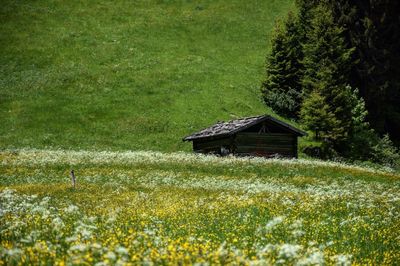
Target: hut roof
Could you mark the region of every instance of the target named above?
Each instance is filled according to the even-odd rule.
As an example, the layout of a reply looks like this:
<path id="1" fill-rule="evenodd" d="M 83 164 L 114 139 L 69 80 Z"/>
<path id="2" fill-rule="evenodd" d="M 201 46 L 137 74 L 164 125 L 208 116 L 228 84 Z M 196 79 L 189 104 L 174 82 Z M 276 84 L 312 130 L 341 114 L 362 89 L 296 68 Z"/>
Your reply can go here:
<path id="1" fill-rule="evenodd" d="M 246 129 L 252 126 L 265 121 L 270 121 L 274 123 L 279 125 L 284 128 L 288 131 L 294 134 L 300 136 L 304 136 L 308 134 L 288 124 L 269 115 L 262 115 L 258 116 L 249 117 L 233 120 L 226 122 L 218 122 L 211 126 L 193 134 L 182 139 L 185 141 L 191 141 L 196 139 L 216 137 L 229 136 Z"/>

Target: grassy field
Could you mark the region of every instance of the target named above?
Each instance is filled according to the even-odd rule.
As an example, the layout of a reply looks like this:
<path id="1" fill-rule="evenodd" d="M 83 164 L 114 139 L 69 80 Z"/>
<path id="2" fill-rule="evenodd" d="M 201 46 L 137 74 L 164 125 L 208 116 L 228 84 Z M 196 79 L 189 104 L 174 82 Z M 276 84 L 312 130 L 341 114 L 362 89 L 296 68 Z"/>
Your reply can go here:
<path id="1" fill-rule="evenodd" d="M 400 176 L 393 172 L 319 161 L 207 157 L 178 153 L 134 152 L 101 152 L 50 150 L 5 150 L 0 153 L 0 265 L 33 264 L 63 265 L 72 263 L 81 265 L 138 264 L 171 264 L 178 265 L 200 263 L 248 265 L 313 265 L 317 264 L 334 265 L 400 265 Z M 76 189 L 72 189 L 69 179 L 69 169 L 74 169 L 78 179 Z"/>
<path id="2" fill-rule="evenodd" d="M 352 264 L 400 265 L 400 175 L 388 169 L 374 169 L 321 161 L 215 157 L 175 152 L 190 150 L 190 145 L 182 142 L 182 137 L 219 120 L 272 112 L 261 103 L 259 88 L 263 75 L 264 58 L 269 48 L 269 38 L 275 20 L 294 8 L 292 0 L 244 1 L 238 0 L 226 1 L 95 1 L 57 0 L 19 1 L 3 0 L 0 9 L 0 265 L 156 265 L 223 264 L 246 265 L 348 265 Z M 73 168 L 77 176 L 77 187 L 72 189 L 69 174 Z M 155 150 L 174 153 L 149 152 Z"/>
<path id="3" fill-rule="evenodd" d="M 261 102 L 259 92 L 265 58 L 269 45 L 269 39 L 275 19 L 284 16 L 294 5 L 292 0 L 237 1 L 145 1 L 61 0 L 19 1 L 3 0 L 0 7 L 0 148 L 31 147 L 37 148 L 52 147 L 73 149 L 150 150 L 170 151 L 189 150 L 191 146 L 180 141 L 183 136 L 217 121 L 249 115 L 256 115 L 270 112 Z"/>

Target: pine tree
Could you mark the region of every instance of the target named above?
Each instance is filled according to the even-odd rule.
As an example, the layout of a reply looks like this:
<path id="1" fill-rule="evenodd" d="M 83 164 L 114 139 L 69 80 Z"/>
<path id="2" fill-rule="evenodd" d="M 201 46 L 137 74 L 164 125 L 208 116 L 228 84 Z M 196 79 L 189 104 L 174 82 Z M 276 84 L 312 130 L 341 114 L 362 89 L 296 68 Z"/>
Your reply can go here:
<path id="1" fill-rule="evenodd" d="M 352 126 L 351 135 L 348 141 L 347 149 L 345 156 L 349 158 L 361 160 L 369 160 L 392 167 L 398 167 L 400 162 L 400 155 L 398 150 L 390 139 L 388 135 L 384 135 L 381 139 L 372 127 L 371 129 L 370 123 L 367 120 L 368 113 L 364 99 L 360 97 L 357 89 L 355 89 L 350 96 L 353 108 L 352 109 Z"/>
<path id="2" fill-rule="evenodd" d="M 311 21 L 314 14 L 310 11 L 312 10 L 318 6 L 322 1 L 320 0 L 296 0 L 296 4 L 298 11 L 298 22 L 301 40 L 302 43 L 305 43 L 307 40 L 307 32 L 309 32 L 311 28 Z"/>
<path id="3" fill-rule="evenodd" d="M 373 147 L 379 142 L 379 137 L 370 126 L 367 120 L 368 112 L 366 109 L 365 102 L 359 95 L 358 89 L 351 89 L 349 86 L 348 89 L 352 91 L 350 98 L 353 107 L 352 110 L 351 130 L 350 135 L 347 142 L 347 150 L 344 155 L 349 158 L 361 160 L 365 160 L 370 158 L 373 151 Z"/>
<path id="4" fill-rule="evenodd" d="M 303 103 L 300 115 L 302 123 L 304 124 L 307 129 L 314 131 L 316 139 L 327 138 L 332 135 L 334 128 L 337 123 L 334 114 L 330 110 L 330 106 L 326 103 L 326 99 L 316 90 L 310 93 Z"/>
<path id="5" fill-rule="evenodd" d="M 351 56 L 353 49 L 347 48 L 344 39 L 342 35 L 343 29 L 335 25 L 331 12 L 325 6 L 321 4 L 314 9 L 309 32 L 307 36 L 307 43 L 303 46 L 304 58 L 303 62 L 304 68 L 304 73 L 302 81 L 304 98 L 310 97 L 311 93 L 318 91 L 325 101 L 328 106 L 328 113 L 333 114 L 334 118 L 334 122 L 326 139 L 333 144 L 335 149 L 340 152 L 341 146 L 348 136 L 351 129 L 352 108 L 350 98 L 351 92 L 347 85 L 349 77 L 348 76 L 352 63 Z"/>
<path id="6" fill-rule="evenodd" d="M 299 30 L 296 18 L 292 13 L 289 13 L 285 23 L 277 23 L 272 40 L 272 47 L 271 52 L 267 59 L 266 75 L 266 79 L 262 86 L 262 92 L 265 103 L 272 108 L 275 112 L 288 117 L 297 118 L 301 102 L 301 75 L 302 67 L 300 61 L 302 57 L 302 49 L 300 41 Z"/>
<path id="7" fill-rule="evenodd" d="M 372 128 L 381 134 L 388 132 L 395 141 L 400 145 L 400 102 L 400 51 L 399 47 L 400 39 L 400 26 L 399 19 L 400 1 L 392 0 L 360 0 L 356 1 L 340 0 L 325 0 L 332 11 L 336 23 L 345 28 L 346 42 L 357 48 L 352 59 L 355 63 L 352 68 L 350 83 L 354 87 L 359 87 L 361 96 L 365 99 L 366 107 L 369 113 L 368 118 Z"/>

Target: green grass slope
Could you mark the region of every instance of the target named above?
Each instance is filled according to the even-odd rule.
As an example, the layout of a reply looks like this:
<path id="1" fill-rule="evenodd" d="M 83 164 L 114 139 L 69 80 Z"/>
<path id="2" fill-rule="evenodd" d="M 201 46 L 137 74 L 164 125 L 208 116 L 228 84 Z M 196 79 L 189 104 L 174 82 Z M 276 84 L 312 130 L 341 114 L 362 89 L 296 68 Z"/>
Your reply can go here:
<path id="1" fill-rule="evenodd" d="M 81 149 L 110 149 L 117 150 L 136 149 L 172 151 L 190 149 L 190 145 L 180 142 L 183 136 L 217 121 L 243 116 L 269 112 L 261 101 L 258 89 L 262 79 L 265 56 L 268 49 L 270 33 L 276 19 L 286 14 L 288 10 L 294 7 L 292 0 L 245 1 L 55 1 L 48 0 L 34 1 L 16 1 L 4 0 L 0 8 L 0 147 L 53 147 Z"/>

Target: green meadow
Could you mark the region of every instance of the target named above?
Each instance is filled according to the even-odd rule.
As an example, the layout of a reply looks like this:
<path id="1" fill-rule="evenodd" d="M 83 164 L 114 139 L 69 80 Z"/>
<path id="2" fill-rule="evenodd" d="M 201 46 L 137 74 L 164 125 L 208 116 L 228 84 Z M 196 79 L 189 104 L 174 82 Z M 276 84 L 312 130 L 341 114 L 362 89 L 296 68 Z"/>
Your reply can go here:
<path id="1" fill-rule="evenodd" d="M 135 152 L 101 152 L 50 150 L 5 150 L 0 153 L 0 265 L 194 265 L 398 265 L 400 261 L 400 241 L 398 235 L 400 224 L 400 177 L 398 173 L 329 162 L 302 160 L 292 160 L 204 156 L 183 153 Z M 69 169 L 74 169 L 77 179 L 76 188 L 72 187 L 69 177 Z"/>
<path id="2" fill-rule="evenodd" d="M 290 0 L 248 1 L 22 1 L 5 0 L 0 4 L 0 148 L 24 147 L 111 150 L 156 150 L 165 151 L 190 150 L 190 145 L 181 142 L 181 137 L 218 121 L 272 112 L 262 103 L 259 91 L 264 71 L 265 57 L 268 51 L 271 31 L 276 20 L 295 7 Z"/>

